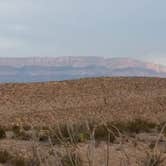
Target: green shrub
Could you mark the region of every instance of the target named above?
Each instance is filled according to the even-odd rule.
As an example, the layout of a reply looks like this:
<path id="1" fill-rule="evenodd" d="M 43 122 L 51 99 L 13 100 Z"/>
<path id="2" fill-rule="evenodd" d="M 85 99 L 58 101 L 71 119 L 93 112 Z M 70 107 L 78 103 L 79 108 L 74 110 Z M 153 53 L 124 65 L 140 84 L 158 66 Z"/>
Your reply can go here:
<path id="1" fill-rule="evenodd" d="M 84 142 L 90 139 L 90 137 L 88 133 L 86 133 L 80 132 L 77 137 L 77 142 Z"/>

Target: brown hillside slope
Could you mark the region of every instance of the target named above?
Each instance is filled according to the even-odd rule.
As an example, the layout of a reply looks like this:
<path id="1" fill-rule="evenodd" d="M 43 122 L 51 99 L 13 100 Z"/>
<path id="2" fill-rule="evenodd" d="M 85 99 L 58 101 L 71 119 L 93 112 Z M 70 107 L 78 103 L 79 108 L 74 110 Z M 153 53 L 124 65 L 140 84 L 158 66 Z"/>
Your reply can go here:
<path id="1" fill-rule="evenodd" d="M 0 125 L 8 126 L 14 123 L 21 123 L 39 125 L 51 125 L 59 121 L 70 120 L 78 120 L 90 118 L 94 118 L 114 120 L 122 120 L 138 118 L 139 117 L 158 122 L 166 121 L 166 79 L 154 78 L 95 78 L 93 79 L 86 79 L 58 82 L 41 83 L 21 84 L 0 84 Z"/>

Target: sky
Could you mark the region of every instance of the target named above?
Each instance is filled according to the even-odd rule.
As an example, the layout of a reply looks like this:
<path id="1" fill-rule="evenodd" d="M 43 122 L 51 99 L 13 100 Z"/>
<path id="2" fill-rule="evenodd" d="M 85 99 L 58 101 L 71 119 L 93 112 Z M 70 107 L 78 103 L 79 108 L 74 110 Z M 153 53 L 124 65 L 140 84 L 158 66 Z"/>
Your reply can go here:
<path id="1" fill-rule="evenodd" d="M 166 0 L 0 0 L 0 57 L 27 57 L 42 56 L 46 57 L 61 56 L 92 56 L 115 57 L 128 57 L 159 63 L 166 65 Z"/>

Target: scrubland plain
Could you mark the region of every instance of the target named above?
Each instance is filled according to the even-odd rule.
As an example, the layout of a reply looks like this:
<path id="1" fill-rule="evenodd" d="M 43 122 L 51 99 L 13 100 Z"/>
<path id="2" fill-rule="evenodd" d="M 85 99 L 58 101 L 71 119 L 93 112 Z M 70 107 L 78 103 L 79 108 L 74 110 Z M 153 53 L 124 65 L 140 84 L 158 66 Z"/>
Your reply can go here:
<path id="1" fill-rule="evenodd" d="M 0 161 L 1 165 L 28 166 L 93 166 L 162 166 L 166 165 L 166 109 L 166 79 L 162 78 L 127 78 L 123 77 L 115 78 L 104 77 L 102 78 L 84 79 L 58 82 L 38 83 L 30 83 L 26 84 L 16 83 L 0 84 Z"/>

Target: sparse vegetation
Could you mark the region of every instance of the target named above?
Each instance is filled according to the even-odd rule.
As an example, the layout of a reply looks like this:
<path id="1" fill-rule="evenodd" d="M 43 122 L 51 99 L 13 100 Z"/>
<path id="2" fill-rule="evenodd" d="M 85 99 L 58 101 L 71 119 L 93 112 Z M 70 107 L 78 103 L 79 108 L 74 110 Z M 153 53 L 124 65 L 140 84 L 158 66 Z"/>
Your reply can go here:
<path id="1" fill-rule="evenodd" d="M 136 164 L 140 166 L 165 166 L 166 148 L 166 136 L 165 123 L 157 124 L 161 122 L 165 121 L 165 90 L 165 80 L 145 79 L 131 79 L 121 78 L 115 79 L 105 78 L 90 80 L 68 81 L 61 83 L 37 84 L 37 88 L 33 85 L 29 84 L 19 85 L 2 85 L 7 88 L 1 88 L 7 96 L 5 99 L 1 95 L 2 107 L 0 126 L 1 125 L 6 127 L 0 127 L 0 162 L 6 165 L 19 166 L 82 166 L 86 165 L 91 166 L 108 166 L 112 165 L 117 166 L 132 166 Z M 18 107 L 17 112 L 15 112 L 15 105 Z M 24 89 L 27 89 L 26 94 L 24 94 Z M 7 97 L 9 98 L 7 103 L 5 103 Z M 14 110 L 9 113 L 8 110 Z"/>
<path id="2" fill-rule="evenodd" d="M 37 157 L 36 161 L 40 161 L 45 163 L 49 156 L 60 157 L 59 159 L 62 166 L 82 166 L 82 160 L 80 156 L 75 150 L 78 149 L 79 143 L 89 144 L 89 151 L 88 156 L 92 158 L 91 153 L 94 153 L 96 147 L 95 142 L 100 142 L 101 141 L 106 143 L 107 147 L 106 155 L 107 157 L 107 163 L 109 163 L 109 157 L 110 153 L 109 148 L 109 143 L 113 143 L 118 138 L 122 139 L 122 135 L 129 135 L 133 133 L 137 134 L 141 132 L 150 132 L 155 129 L 158 131 L 158 128 L 162 125 L 157 125 L 141 119 L 136 119 L 128 122 L 110 122 L 98 123 L 94 121 L 87 122 L 71 123 L 60 124 L 52 128 L 35 129 L 34 132 L 38 133 L 36 141 L 38 140 L 43 143 L 44 142 L 51 143 L 52 150 L 52 154 L 50 153 L 44 160 L 40 159 L 40 154 L 37 150 L 36 153 Z M 31 160 L 26 160 L 20 156 L 12 156 L 6 151 L 0 151 L 0 163 L 6 163 L 11 162 L 15 166 L 29 166 L 28 164 L 34 162 Z M 142 163 L 146 166 L 160 166 L 165 160 L 164 156 L 153 153 L 147 153 L 146 158 Z M 28 140 L 34 139 L 32 135 L 27 135 L 26 131 L 31 133 L 30 129 L 26 130 L 23 127 L 22 131 L 20 126 L 13 126 L 12 130 L 15 135 L 13 139 Z M 65 147 L 67 153 L 62 153 L 62 155 L 55 155 L 54 146 L 58 146 L 56 145 Z M 156 146 L 156 142 L 151 142 L 149 148 L 152 152 Z M 71 146 L 75 151 L 68 152 Z M 89 164 L 93 161 L 89 160 Z M 38 162 L 38 166 L 41 166 Z M 5 132 L 5 130 L 2 131 Z"/>

